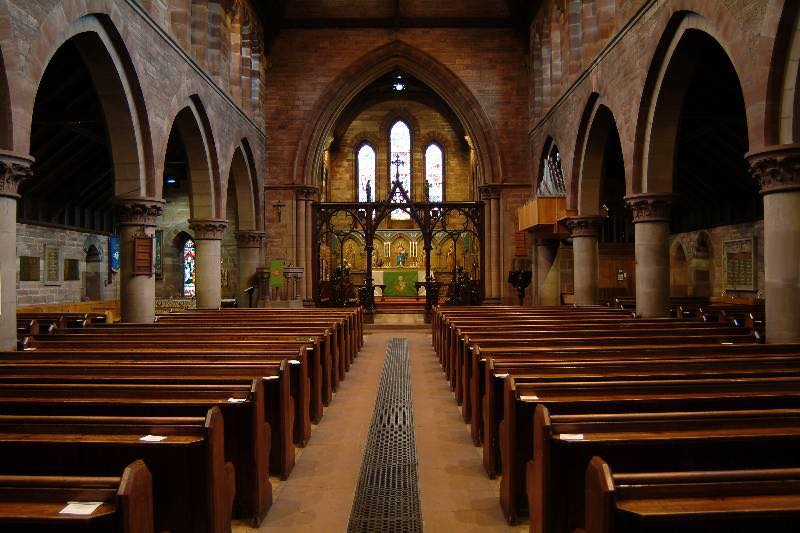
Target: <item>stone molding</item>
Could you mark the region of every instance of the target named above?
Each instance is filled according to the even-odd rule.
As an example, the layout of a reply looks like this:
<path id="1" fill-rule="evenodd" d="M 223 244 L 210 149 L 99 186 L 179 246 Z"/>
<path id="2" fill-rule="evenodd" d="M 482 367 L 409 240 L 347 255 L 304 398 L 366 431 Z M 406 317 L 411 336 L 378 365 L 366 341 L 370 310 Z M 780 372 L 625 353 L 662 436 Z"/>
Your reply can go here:
<path id="1" fill-rule="evenodd" d="M 306 201 L 311 202 L 315 201 L 316 197 L 319 192 L 319 189 L 315 187 L 307 187 L 303 186 L 296 189 L 296 197 L 298 201 Z"/>
<path id="2" fill-rule="evenodd" d="M 499 199 L 501 195 L 501 190 L 498 186 L 488 185 L 484 185 L 479 187 L 481 198 L 485 201 L 490 200 Z"/>
<path id="3" fill-rule="evenodd" d="M 266 237 L 266 233 L 261 231 L 242 230 L 236 232 L 237 247 L 242 248 L 260 248 L 263 242 Z"/>
<path id="4" fill-rule="evenodd" d="M 152 227 L 157 226 L 157 221 L 163 212 L 165 202 L 161 200 L 149 198 L 116 198 L 114 201 L 114 210 L 118 223 L 122 226 L 147 226 Z"/>
<path id="5" fill-rule="evenodd" d="M 31 167 L 34 161 L 33 157 L 23 157 L 4 150 L 0 150 L 0 197 L 5 197 L 19 199 L 18 189 L 21 182 L 31 177 L 34 174 Z"/>
<path id="6" fill-rule="evenodd" d="M 648 222 L 670 222 L 670 209 L 673 199 L 673 194 L 669 193 L 644 193 L 625 197 L 625 200 L 633 215 L 633 223 Z"/>
<path id="7" fill-rule="evenodd" d="M 600 230 L 604 220 L 602 217 L 596 216 L 577 216 L 566 219 L 564 223 L 570 231 L 571 237 L 589 237 L 598 238 L 600 234 Z"/>
<path id="8" fill-rule="evenodd" d="M 221 240 L 228 223 L 227 220 L 221 219 L 189 219 L 189 226 L 195 233 L 194 240 Z"/>
<path id="9" fill-rule="evenodd" d="M 751 176 L 759 187 L 761 194 L 767 194 L 790 191 L 800 190 L 800 143 L 770 146 L 756 152 L 751 152 L 745 155 Z"/>

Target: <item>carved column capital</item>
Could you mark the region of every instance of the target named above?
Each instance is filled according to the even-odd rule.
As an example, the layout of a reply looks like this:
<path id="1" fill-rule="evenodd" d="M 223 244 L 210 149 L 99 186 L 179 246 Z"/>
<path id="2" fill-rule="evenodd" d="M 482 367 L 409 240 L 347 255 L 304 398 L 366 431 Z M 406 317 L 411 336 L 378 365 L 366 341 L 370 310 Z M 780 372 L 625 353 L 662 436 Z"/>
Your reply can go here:
<path id="1" fill-rule="evenodd" d="M 597 216 L 577 216 L 566 219 L 564 223 L 569 230 L 572 237 L 590 237 L 599 238 L 600 232 L 604 218 Z"/>
<path id="2" fill-rule="evenodd" d="M 751 176 L 759 187 L 762 194 L 800 190 L 800 144 L 788 144 L 767 147 L 755 152 L 751 152 L 745 155 Z"/>
<path id="3" fill-rule="evenodd" d="M 266 236 L 266 233 L 261 231 L 243 230 L 236 232 L 237 247 L 242 248 L 260 248 Z"/>
<path id="4" fill-rule="evenodd" d="M 501 190 L 500 187 L 492 185 L 484 185 L 479 187 L 480 192 L 482 199 L 486 201 L 490 200 L 499 199 L 501 194 Z"/>
<path id="5" fill-rule="evenodd" d="M 626 203 L 632 212 L 633 218 L 633 223 L 646 222 L 670 222 L 670 209 L 673 198 L 672 193 L 661 193 L 653 194 L 645 193 L 643 194 L 637 194 L 625 197 Z"/>
<path id="6" fill-rule="evenodd" d="M 296 189 L 296 197 L 298 201 L 306 201 L 310 202 L 314 201 L 319 191 L 317 187 L 308 187 L 300 187 Z"/>
<path id="7" fill-rule="evenodd" d="M 227 225 L 227 220 L 221 219 L 191 219 L 189 222 L 189 227 L 195 232 L 195 240 L 221 240 Z"/>
<path id="8" fill-rule="evenodd" d="M 31 167 L 34 161 L 32 157 L 23 157 L 4 150 L 0 150 L 0 197 L 19 198 L 18 190 L 19 185 L 22 181 L 31 177 L 33 173 Z"/>
<path id="9" fill-rule="evenodd" d="M 114 211 L 119 225 L 124 226 L 148 226 L 153 227 L 157 225 L 157 219 L 163 212 L 165 202 L 161 200 L 149 198 L 132 198 L 121 197 L 114 200 Z"/>

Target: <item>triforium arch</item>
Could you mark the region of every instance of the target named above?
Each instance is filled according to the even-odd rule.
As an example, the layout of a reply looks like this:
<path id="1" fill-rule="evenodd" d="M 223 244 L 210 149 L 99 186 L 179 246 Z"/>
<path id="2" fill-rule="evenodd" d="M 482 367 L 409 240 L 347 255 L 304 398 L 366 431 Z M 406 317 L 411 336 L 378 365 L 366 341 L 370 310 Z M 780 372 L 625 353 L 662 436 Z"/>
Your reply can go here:
<path id="1" fill-rule="evenodd" d="M 110 18 L 105 15 L 84 15 L 52 36 L 42 29 L 39 41 L 33 48 L 37 50 L 48 50 L 48 54 L 37 61 L 29 60 L 25 73 L 28 82 L 35 86 L 39 83 L 49 62 L 61 46 L 69 40 L 75 44 L 89 71 L 101 102 L 109 138 L 114 175 L 114 192 L 116 197 L 156 197 L 159 193 L 153 171 L 152 147 L 146 109 L 140 85 L 131 60 L 120 35 Z M 24 105 L 14 106 L 19 113 L 15 121 L 17 129 L 14 133 L 15 144 L 18 151 L 27 152 L 29 148 L 33 104 L 32 100 Z M 54 25 L 53 21 L 48 19 L 43 26 Z M 32 91 L 31 98 L 35 98 L 36 93 Z"/>
<path id="2" fill-rule="evenodd" d="M 478 101 L 463 81 L 444 65 L 426 53 L 404 42 L 394 41 L 370 52 L 352 64 L 330 83 L 308 115 L 295 158 L 293 173 L 295 183 L 316 186 L 321 180 L 321 163 L 326 139 L 334 128 L 337 118 L 358 93 L 379 77 L 397 70 L 403 71 L 425 83 L 445 101 L 461 122 L 474 145 L 479 164 L 479 183 L 501 182 L 503 175 L 499 148 L 493 126 Z"/>
<path id="3" fill-rule="evenodd" d="M 645 88 L 638 117 L 632 181 L 628 190 L 634 194 L 672 193 L 673 189 L 673 180 L 675 169 L 678 133 L 682 106 L 692 78 L 701 59 L 693 52 L 699 42 L 718 47 L 732 67 L 741 88 L 741 76 L 728 47 L 708 19 L 696 13 L 680 11 L 672 16 L 658 45 L 645 82 Z"/>

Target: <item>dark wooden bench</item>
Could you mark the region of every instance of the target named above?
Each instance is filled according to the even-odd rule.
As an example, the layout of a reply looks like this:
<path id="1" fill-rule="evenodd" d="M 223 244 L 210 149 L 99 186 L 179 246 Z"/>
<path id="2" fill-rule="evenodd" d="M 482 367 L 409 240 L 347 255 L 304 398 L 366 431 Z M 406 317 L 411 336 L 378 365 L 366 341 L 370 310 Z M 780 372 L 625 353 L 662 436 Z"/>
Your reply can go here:
<path id="1" fill-rule="evenodd" d="M 143 461 L 136 460 L 123 469 L 121 476 L 95 477 L 88 476 L 0 475 L 0 529 L 7 532 L 25 532 L 36 533 L 52 531 L 85 532 L 150 533 L 154 532 L 152 481 L 150 473 Z M 96 502 L 101 504 L 89 514 L 62 513 L 69 502 Z"/>
<path id="2" fill-rule="evenodd" d="M 585 519 L 585 533 L 641 533 L 671 531 L 691 531 L 713 533 L 726 533 L 732 531 L 766 531 L 778 533 L 792 533 L 797 531 L 800 520 L 800 468 L 663 472 L 638 469 L 634 472 L 617 473 L 600 457 L 593 457 L 586 472 Z"/>
<path id="3" fill-rule="evenodd" d="M 26 416 L 0 415 L 0 469 L 11 475 L 45 474 L 50 475 L 113 475 L 134 460 L 143 459 L 153 477 L 155 527 L 159 532 L 166 529 L 176 532 L 229 532 L 231 527 L 231 512 L 235 488 L 233 465 L 224 461 L 224 426 L 220 410 L 214 407 L 203 417 L 154 417 L 142 418 L 107 416 Z M 162 440 L 142 441 L 148 435 L 167 438 Z"/>
<path id="4" fill-rule="evenodd" d="M 635 470 L 645 465 L 654 470 L 668 471 L 696 469 L 721 470 L 743 467 L 756 468 L 800 467 L 800 456 L 797 451 L 800 440 L 800 409 L 675 411 L 671 412 L 633 412 L 620 414 L 588 413 L 565 415 L 551 414 L 545 406 L 538 406 L 536 412 L 533 433 L 534 458 L 527 464 L 527 490 L 532 533 L 573 531 L 584 526 L 585 474 L 591 458 L 597 454 L 622 472 Z"/>

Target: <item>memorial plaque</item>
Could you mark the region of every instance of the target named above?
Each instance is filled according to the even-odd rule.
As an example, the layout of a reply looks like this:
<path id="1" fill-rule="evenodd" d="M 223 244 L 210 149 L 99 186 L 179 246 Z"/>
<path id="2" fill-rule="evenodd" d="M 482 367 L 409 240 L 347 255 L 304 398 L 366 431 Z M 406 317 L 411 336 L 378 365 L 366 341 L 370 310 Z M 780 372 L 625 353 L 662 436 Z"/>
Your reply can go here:
<path id="1" fill-rule="evenodd" d="M 80 281 L 80 260 L 76 259 L 64 259 L 64 281 Z"/>
<path id="2" fill-rule="evenodd" d="M 155 274 L 157 279 L 163 279 L 163 265 L 162 250 L 163 230 L 156 230 L 155 235 L 154 268 Z"/>
<path id="3" fill-rule="evenodd" d="M 153 236 L 145 235 L 139 235 L 134 238 L 134 254 L 133 275 L 144 275 L 149 276 L 153 274 L 153 256 L 154 240 Z"/>
<path id="4" fill-rule="evenodd" d="M 40 258 L 31 256 L 20 256 L 20 281 L 41 281 L 40 262 Z"/>
<path id="5" fill-rule="evenodd" d="M 61 275 L 60 252 L 59 248 L 53 245 L 45 245 L 44 264 L 44 283 L 47 285 L 59 285 L 61 282 Z"/>
<path id="6" fill-rule="evenodd" d="M 754 256 L 755 244 L 755 238 L 750 238 L 723 242 L 724 257 L 725 283 L 726 290 L 730 290 L 751 291 L 755 290 L 755 260 Z"/>

